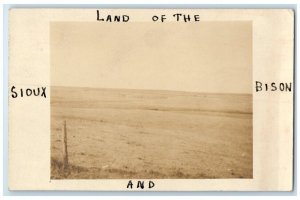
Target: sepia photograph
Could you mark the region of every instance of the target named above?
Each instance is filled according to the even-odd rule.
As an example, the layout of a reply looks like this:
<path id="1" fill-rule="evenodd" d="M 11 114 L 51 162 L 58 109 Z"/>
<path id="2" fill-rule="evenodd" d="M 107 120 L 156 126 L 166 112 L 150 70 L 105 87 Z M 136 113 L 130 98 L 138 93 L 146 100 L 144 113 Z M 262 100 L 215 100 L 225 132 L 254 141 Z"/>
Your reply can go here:
<path id="1" fill-rule="evenodd" d="M 50 76 L 51 88 L 50 92 L 51 134 L 50 144 L 51 168 L 50 179 L 253 179 L 253 111 L 252 88 L 252 21 L 201 21 L 197 23 L 161 23 L 141 22 L 119 23 L 79 22 L 59 22 L 51 21 L 50 26 Z"/>

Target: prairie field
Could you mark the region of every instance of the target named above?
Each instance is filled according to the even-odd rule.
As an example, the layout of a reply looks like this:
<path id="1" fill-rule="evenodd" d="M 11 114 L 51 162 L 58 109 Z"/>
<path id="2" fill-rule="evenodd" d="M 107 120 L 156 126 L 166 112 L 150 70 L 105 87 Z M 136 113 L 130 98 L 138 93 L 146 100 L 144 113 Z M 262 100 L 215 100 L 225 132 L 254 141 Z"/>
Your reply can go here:
<path id="1" fill-rule="evenodd" d="M 84 88 L 60 87 L 51 87 L 51 179 L 123 179 L 130 178 L 145 179 L 149 178 L 166 179 L 180 179 L 245 178 L 252 178 L 253 164 L 252 145 L 252 94 L 217 94 L 171 91 Z M 69 161 L 68 170 L 63 170 L 63 161 L 64 121 L 66 121 L 68 156 Z"/>

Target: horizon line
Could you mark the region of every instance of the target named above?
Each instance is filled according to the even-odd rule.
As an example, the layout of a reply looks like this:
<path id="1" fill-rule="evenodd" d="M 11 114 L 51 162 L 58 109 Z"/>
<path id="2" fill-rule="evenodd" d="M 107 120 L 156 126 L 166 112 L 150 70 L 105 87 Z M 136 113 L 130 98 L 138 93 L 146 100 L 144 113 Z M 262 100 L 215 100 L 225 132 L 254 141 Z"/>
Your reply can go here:
<path id="1" fill-rule="evenodd" d="M 253 95 L 253 93 L 227 93 L 223 92 L 219 93 L 215 92 L 208 92 L 192 91 L 174 90 L 155 89 L 144 89 L 120 88 L 110 88 L 98 87 L 80 86 L 70 86 L 54 85 L 50 85 L 50 87 L 56 87 L 73 88 L 79 88 L 94 89 L 111 90 L 128 90 L 145 91 L 153 91 L 170 92 L 174 92 L 191 93 L 196 93 L 209 94 L 213 94 L 230 95 Z"/>

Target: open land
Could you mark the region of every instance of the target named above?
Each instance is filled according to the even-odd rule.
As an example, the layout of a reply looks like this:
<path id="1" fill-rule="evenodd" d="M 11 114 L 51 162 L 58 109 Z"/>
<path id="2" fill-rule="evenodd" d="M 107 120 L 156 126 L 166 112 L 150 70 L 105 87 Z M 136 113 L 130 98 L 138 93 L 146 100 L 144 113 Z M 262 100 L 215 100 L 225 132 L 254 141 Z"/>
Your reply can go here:
<path id="1" fill-rule="evenodd" d="M 122 89 L 107 89 L 60 87 L 51 87 L 51 179 L 86 179 L 165 178 L 252 178 L 253 165 L 252 150 L 253 143 L 252 134 L 252 94 L 217 94 L 171 91 L 134 90 Z M 68 170 L 63 170 L 63 161 L 64 121 L 66 121 L 68 155 L 69 161 Z"/>

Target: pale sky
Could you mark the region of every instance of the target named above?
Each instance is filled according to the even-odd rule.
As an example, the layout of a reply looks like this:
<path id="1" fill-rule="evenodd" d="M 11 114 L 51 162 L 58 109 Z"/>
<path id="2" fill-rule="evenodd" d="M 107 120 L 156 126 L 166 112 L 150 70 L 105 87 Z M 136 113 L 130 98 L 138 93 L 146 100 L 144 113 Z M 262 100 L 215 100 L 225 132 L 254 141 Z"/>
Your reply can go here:
<path id="1" fill-rule="evenodd" d="M 252 93 L 252 22 L 205 22 L 181 23 L 171 22 L 165 23 L 143 22 L 113 23 L 85 22 L 52 22 L 50 27 L 51 55 L 51 84 L 57 86 L 139 89 L 168 90 L 220 93 Z"/>

